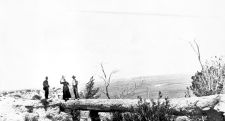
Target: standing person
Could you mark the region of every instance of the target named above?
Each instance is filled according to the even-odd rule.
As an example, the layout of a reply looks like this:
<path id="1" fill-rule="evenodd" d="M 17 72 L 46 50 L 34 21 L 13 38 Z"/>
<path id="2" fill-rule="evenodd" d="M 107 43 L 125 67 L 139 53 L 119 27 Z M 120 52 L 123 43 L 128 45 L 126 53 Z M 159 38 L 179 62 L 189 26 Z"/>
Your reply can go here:
<path id="1" fill-rule="evenodd" d="M 44 81 L 43 82 L 43 89 L 45 92 L 45 99 L 48 99 L 49 91 L 48 77 L 46 76 Z"/>
<path id="2" fill-rule="evenodd" d="M 78 81 L 76 80 L 76 76 L 73 75 L 72 78 L 73 79 L 72 82 L 73 90 L 75 97 L 75 99 L 79 99 L 78 86 Z"/>
<path id="3" fill-rule="evenodd" d="M 65 101 L 70 100 L 68 99 L 72 97 L 71 96 L 68 85 L 70 84 L 66 81 L 64 76 L 63 75 L 60 81 L 60 84 L 63 84 L 63 98 Z M 63 81 L 62 82 L 62 80 L 63 80 Z"/>

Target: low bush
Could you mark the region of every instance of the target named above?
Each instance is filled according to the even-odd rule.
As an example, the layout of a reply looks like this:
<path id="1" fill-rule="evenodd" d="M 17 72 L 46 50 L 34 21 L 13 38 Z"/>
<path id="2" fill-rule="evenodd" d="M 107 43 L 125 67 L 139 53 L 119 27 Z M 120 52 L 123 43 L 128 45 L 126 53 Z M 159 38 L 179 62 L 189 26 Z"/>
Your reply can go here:
<path id="1" fill-rule="evenodd" d="M 152 100 L 151 101 L 150 103 L 142 100 L 139 101 L 139 103 L 136 108 L 131 107 L 131 113 L 117 113 L 119 112 L 113 113 L 113 116 L 112 121 L 172 121 L 174 120 L 174 116 L 172 115 L 173 111 L 173 109 L 170 109 L 168 97 L 167 99 L 166 97 L 164 102 L 159 101 L 162 99 L 162 95 L 160 91 L 159 93 L 159 97 L 157 101 L 156 102 Z"/>
<path id="2" fill-rule="evenodd" d="M 195 96 L 199 97 L 204 96 L 212 95 L 216 94 L 220 94 L 223 93 L 224 88 L 225 74 L 225 62 L 223 58 L 221 57 L 216 57 L 214 58 L 213 58 L 209 61 L 205 63 L 205 64 L 200 72 L 196 72 L 194 76 L 191 77 L 192 81 L 192 86 L 191 84 L 190 88 Z"/>

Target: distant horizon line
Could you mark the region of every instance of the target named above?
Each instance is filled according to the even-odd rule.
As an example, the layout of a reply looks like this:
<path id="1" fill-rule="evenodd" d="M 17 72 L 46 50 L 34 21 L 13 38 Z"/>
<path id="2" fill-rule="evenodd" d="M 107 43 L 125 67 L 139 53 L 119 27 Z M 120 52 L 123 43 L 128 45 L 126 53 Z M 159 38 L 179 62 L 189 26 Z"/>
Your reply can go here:
<path id="1" fill-rule="evenodd" d="M 145 75 L 147 76 L 142 75 L 144 76 L 140 76 L 126 77 L 122 77 L 114 79 L 111 79 L 115 81 L 125 80 L 129 80 L 141 78 L 157 77 L 162 76 L 169 76 L 182 75 L 186 75 L 187 76 L 192 74 L 190 73 L 173 73 L 169 74 L 161 74 L 147 75 L 149 76 Z M 36 88 L 24 88 L 12 89 L 6 90 L 8 89 L 0 89 L 0 93 L 7 91 L 9 92 L 12 91 L 16 91 L 31 90 L 42 90 L 38 88 L 38 87 Z M 102 83 L 98 81 L 94 83 L 99 84 Z M 51 87 L 54 88 L 59 88 L 61 87 L 53 86 L 55 87 Z"/>

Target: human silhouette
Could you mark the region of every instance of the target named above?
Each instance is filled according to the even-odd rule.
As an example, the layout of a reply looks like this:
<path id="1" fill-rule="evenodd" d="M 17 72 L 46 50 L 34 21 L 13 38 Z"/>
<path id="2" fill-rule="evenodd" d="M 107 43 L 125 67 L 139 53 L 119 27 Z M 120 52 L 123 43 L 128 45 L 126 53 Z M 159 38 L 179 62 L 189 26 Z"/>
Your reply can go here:
<path id="1" fill-rule="evenodd" d="M 76 80 L 76 76 L 73 75 L 72 78 L 73 79 L 72 82 L 73 90 L 75 97 L 75 99 L 79 99 L 78 86 L 78 81 Z"/>
<path id="2" fill-rule="evenodd" d="M 66 80 L 64 76 L 63 75 L 60 81 L 60 84 L 63 84 L 63 98 L 65 101 L 70 100 L 68 99 L 72 97 L 71 96 L 68 85 L 70 84 L 66 81 Z"/>
<path id="3" fill-rule="evenodd" d="M 49 91 L 48 77 L 46 76 L 44 81 L 43 82 L 43 89 L 45 92 L 45 99 L 48 99 Z"/>

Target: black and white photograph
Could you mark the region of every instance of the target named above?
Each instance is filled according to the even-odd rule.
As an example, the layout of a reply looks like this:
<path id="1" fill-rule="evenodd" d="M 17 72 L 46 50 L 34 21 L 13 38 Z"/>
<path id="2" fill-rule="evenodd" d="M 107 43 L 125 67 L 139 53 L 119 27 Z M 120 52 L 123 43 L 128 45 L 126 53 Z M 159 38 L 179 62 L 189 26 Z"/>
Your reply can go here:
<path id="1" fill-rule="evenodd" d="M 225 5 L 225 0 L 0 0 L 0 121 L 225 121 Z"/>

